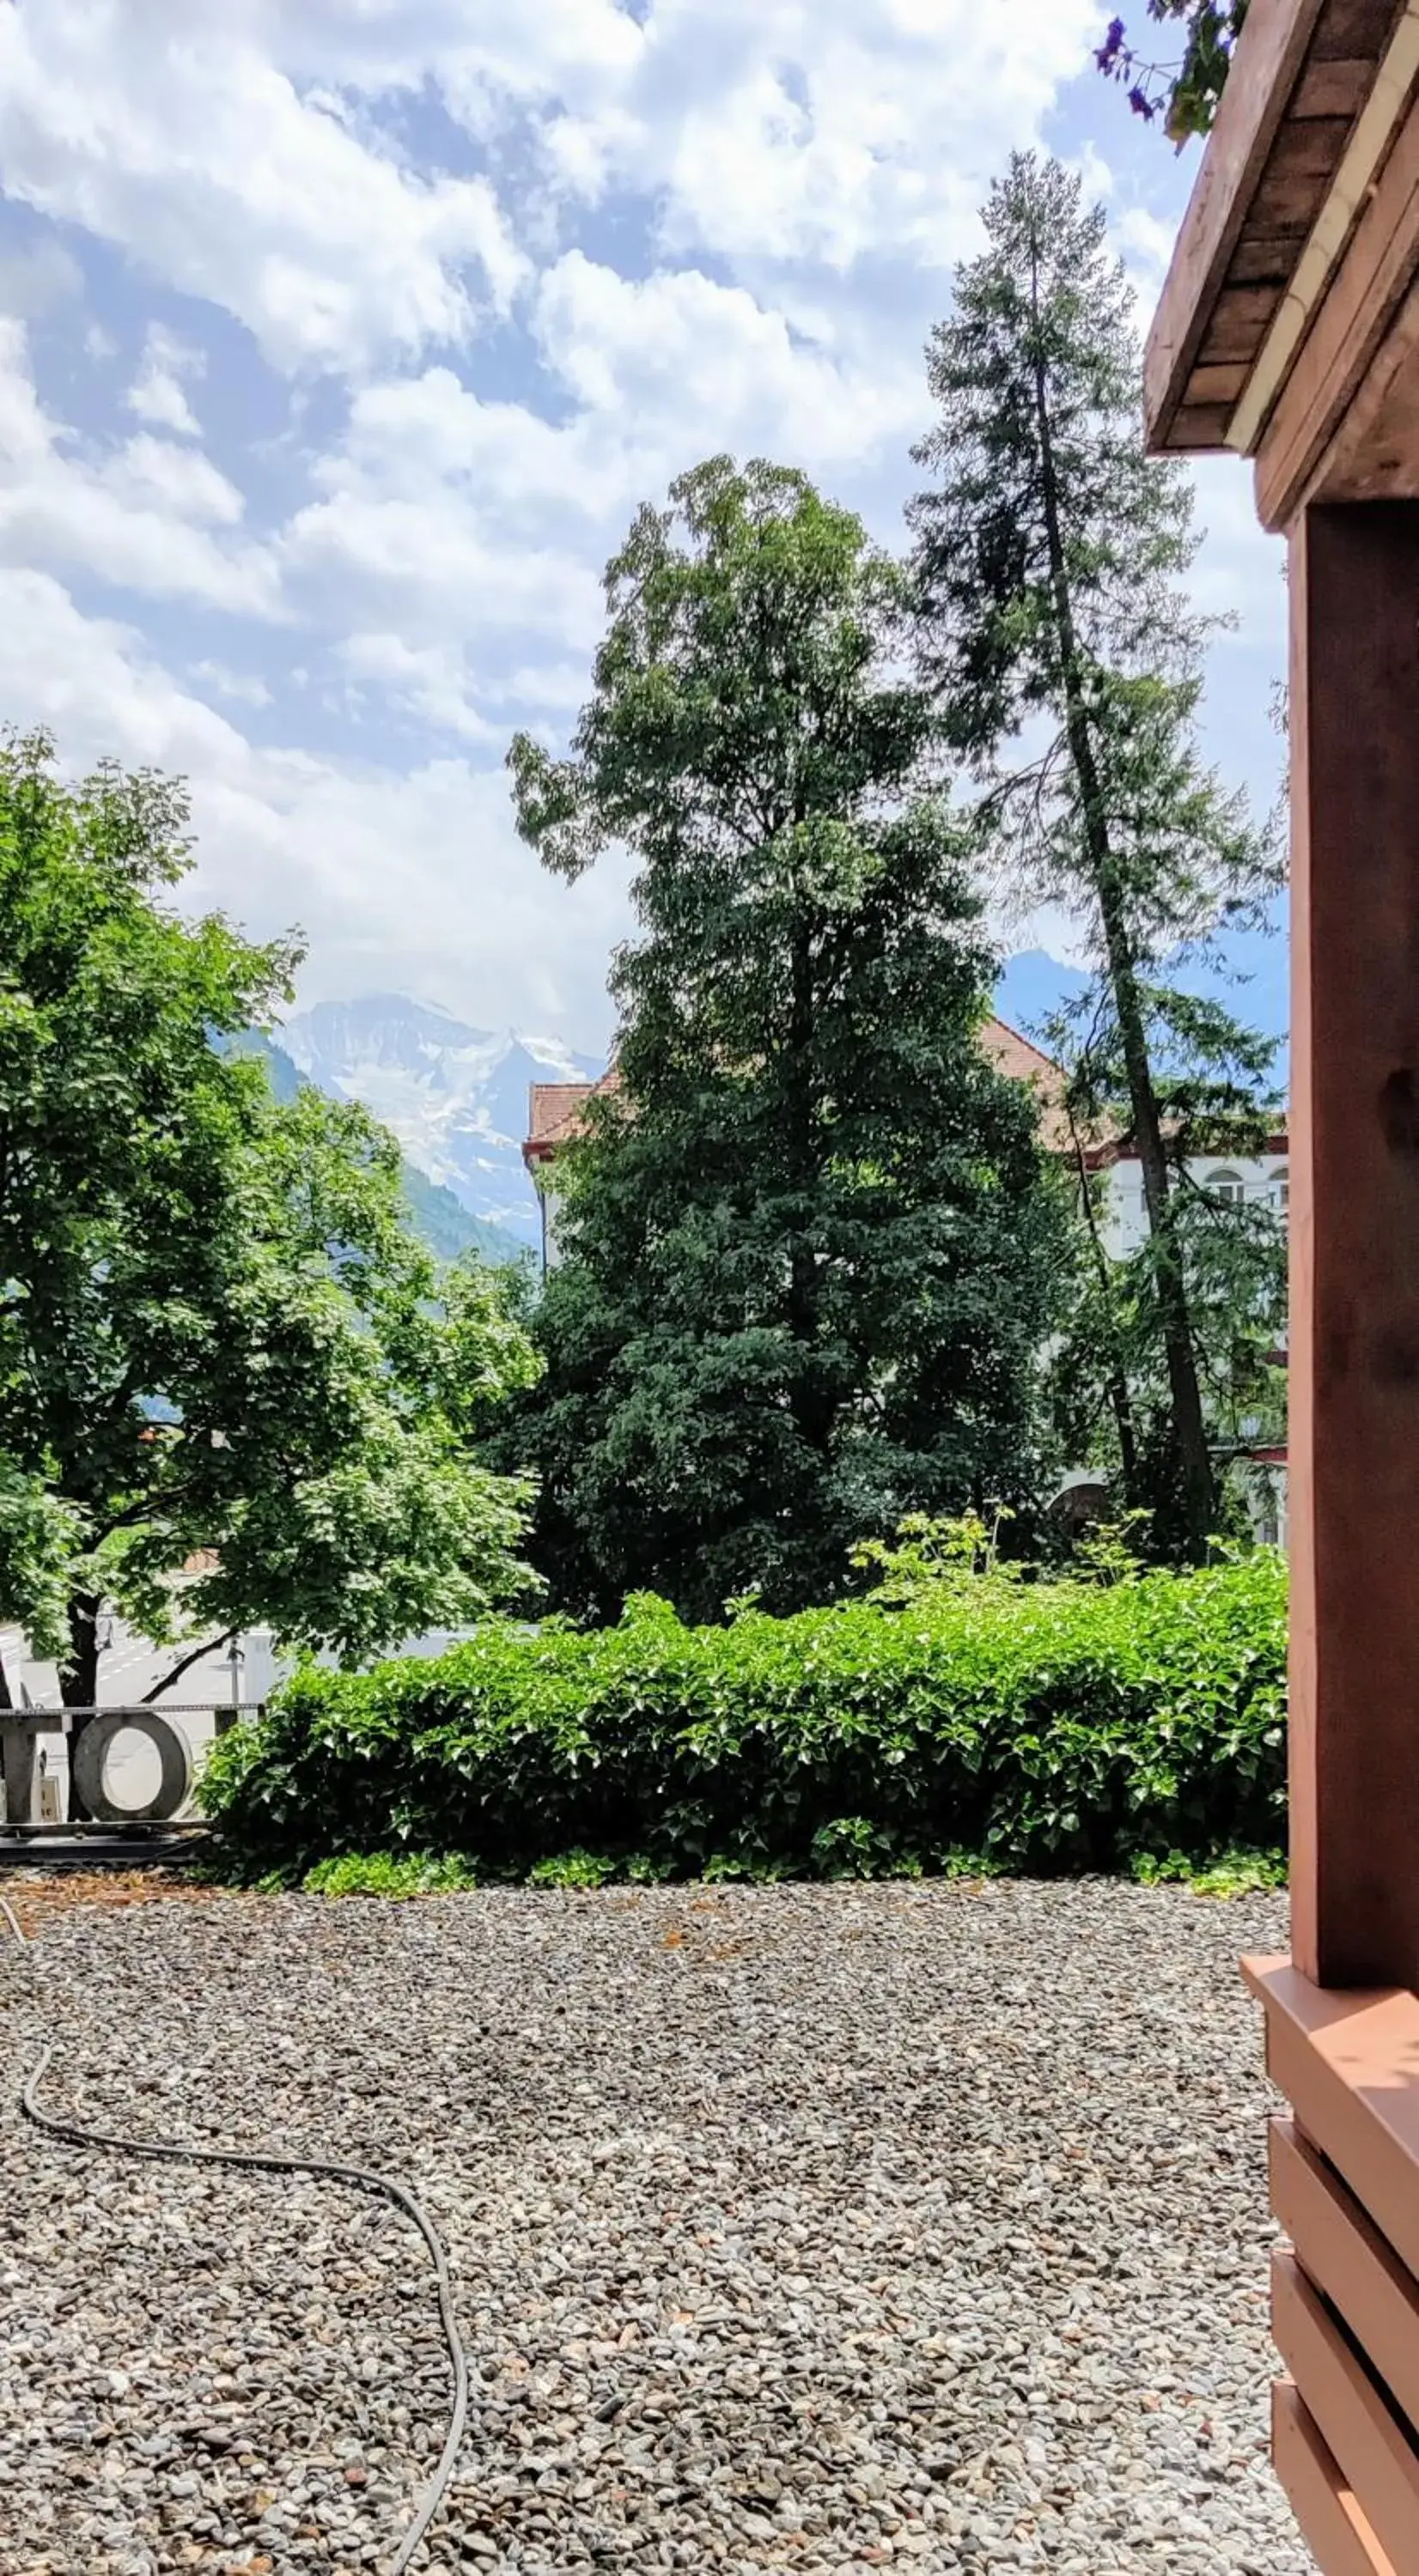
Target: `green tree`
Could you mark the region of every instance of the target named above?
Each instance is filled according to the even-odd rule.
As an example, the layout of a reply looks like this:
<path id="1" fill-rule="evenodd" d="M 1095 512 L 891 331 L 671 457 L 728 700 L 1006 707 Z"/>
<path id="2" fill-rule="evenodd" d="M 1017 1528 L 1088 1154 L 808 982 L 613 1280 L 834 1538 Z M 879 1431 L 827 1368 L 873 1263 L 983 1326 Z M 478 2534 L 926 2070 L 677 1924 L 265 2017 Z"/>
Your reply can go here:
<path id="1" fill-rule="evenodd" d="M 1178 25 L 1182 31 L 1182 54 L 1162 63 L 1153 58 L 1152 49 L 1130 40 L 1128 22 L 1115 15 L 1094 55 L 1099 70 L 1126 89 L 1131 110 L 1149 124 L 1162 115 L 1166 134 L 1178 146 L 1210 129 L 1248 11 L 1249 0 L 1147 0 L 1146 18 L 1154 25 Z"/>
<path id="2" fill-rule="evenodd" d="M 613 840 L 635 852 L 638 933 L 615 961 L 620 1089 L 597 1102 L 590 1140 L 567 1164 L 561 1251 L 538 1321 L 549 1365 L 524 1424 L 545 1487 L 541 1533 L 565 1599 L 609 1608 L 628 1590 L 652 1584 L 699 1617 L 753 1586 L 777 1609 L 832 1596 L 846 1581 L 852 1544 L 917 1508 L 953 1509 L 981 1492 L 1028 1493 L 1036 1356 L 1048 1310 L 1057 1203 L 1036 1142 L 1034 1101 L 991 1069 L 977 1041 L 993 966 L 970 881 L 971 835 L 934 789 L 934 718 L 901 666 L 903 576 L 853 519 L 789 470 L 716 458 L 677 481 L 667 510 L 642 509 L 607 575 L 609 624 L 569 761 L 519 735 L 510 752 L 520 830 L 554 872 L 574 878 Z"/>
<path id="3" fill-rule="evenodd" d="M 107 766 L 76 787 L 63 781 L 46 737 L 32 735 L 0 747 L 0 1609 L 60 1659 L 67 1703 L 96 1700 L 104 1616 L 114 1608 L 159 1643 L 268 1622 L 281 1642 L 358 1658 L 427 1623 L 467 1619 L 515 1588 L 527 1493 L 481 1464 L 474 1452 L 500 1399 L 532 1375 L 536 1359 L 497 1279 L 473 1267 L 440 1271 L 402 1223 L 397 1147 L 364 1113 L 306 1092 L 278 1104 L 260 1063 L 222 1043 L 270 1016 L 298 954 L 290 942 L 252 946 L 219 916 L 185 924 L 169 901 L 188 864 L 185 796 L 177 782 Z"/>
<path id="4" fill-rule="evenodd" d="M 1127 1087 L 1127 1123 L 1142 1165 L 1150 1238 L 1150 1295 L 1168 1383 L 1172 1461 L 1189 1549 L 1200 1555 L 1212 1527 L 1216 1497 L 1162 1095 L 1150 1039 L 1148 987 L 1160 987 L 1178 954 L 1204 946 L 1226 923 L 1261 919 L 1276 882 L 1274 842 L 1201 761 L 1195 732 L 1207 625 L 1191 611 L 1181 583 L 1196 547 L 1186 471 L 1144 454 L 1139 357 L 1129 285 L 1107 248 L 1102 213 L 1084 208 L 1079 180 L 1054 163 L 1017 155 L 985 208 L 986 252 L 959 271 L 954 316 L 932 332 L 927 369 L 939 421 L 915 453 L 940 479 L 912 503 L 922 671 L 940 699 L 948 738 L 987 784 L 986 815 L 1012 888 L 1063 902 L 1082 916 L 1094 949 L 1098 990 Z"/>

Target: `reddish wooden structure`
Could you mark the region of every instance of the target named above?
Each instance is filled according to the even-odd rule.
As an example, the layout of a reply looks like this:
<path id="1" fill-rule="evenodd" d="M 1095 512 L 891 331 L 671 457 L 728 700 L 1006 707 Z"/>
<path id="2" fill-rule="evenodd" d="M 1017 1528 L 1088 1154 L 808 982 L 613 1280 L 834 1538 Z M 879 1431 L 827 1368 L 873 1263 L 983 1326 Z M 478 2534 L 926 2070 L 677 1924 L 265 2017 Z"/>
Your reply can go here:
<path id="1" fill-rule="evenodd" d="M 1272 2204 L 1291 2242 L 1274 2262 L 1273 2328 L 1287 2373 L 1276 2389 L 1273 2456 L 1312 2549 L 1329 2576 L 1419 2576 L 1419 0 L 1253 0 L 1148 346 L 1149 438 L 1158 450 L 1230 449 L 1254 459 L 1258 512 L 1290 545 L 1292 815 L 1293 1097 L 1290 1125 L 1292 1662 L 1291 1685 L 1292 1959 L 1246 1964 L 1267 2016 L 1268 2067 L 1293 2108 L 1272 2134 Z"/>

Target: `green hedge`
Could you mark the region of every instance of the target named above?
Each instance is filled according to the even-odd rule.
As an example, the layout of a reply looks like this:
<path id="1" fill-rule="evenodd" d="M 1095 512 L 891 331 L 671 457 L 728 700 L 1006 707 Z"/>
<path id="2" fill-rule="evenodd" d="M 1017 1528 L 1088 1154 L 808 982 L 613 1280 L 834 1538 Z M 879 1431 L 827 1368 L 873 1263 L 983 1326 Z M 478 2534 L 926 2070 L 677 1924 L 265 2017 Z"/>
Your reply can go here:
<path id="1" fill-rule="evenodd" d="M 613 1862 L 632 1875 L 837 1874 L 940 1867 L 962 1849 L 1028 1870 L 1103 1869 L 1281 1841 L 1284 1793 L 1285 1572 L 1277 1557 L 1263 1553 L 1187 1577 L 1158 1572 L 1116 1588 L 958 1580 L 897 1609 L 859 1602 L 778 1621 L 753 1611 L 722 1628 L 686 1629 L 662 1602 L 639 1599 L 616 1629 L 590 1633 L 494 1625 L 440 1660 L 391 1662 L 364 1676 L 305 1669 L 254 1728 L 233 1730 L 214 1751 L 201 1790 L 233 1866 L 295 1873 L 336 1855 L 394 1850 L 462 1854 L 481 1876 L 547 1876 L 558 1855 L 586 1853 L 592 1878 Z"/>

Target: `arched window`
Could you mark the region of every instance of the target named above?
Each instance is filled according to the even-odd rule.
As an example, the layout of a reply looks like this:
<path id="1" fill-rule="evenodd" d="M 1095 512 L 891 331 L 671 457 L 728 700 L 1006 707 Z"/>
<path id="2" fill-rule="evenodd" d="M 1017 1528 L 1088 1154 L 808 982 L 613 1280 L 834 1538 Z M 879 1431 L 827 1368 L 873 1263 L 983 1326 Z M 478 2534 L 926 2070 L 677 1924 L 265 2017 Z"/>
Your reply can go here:
<path id="1" fill-rule="evenodd" d="M 1219 1169 L 1207 1175 L 1204 1186 L 1209 1196 L 1223 1204 L 1241 1206 L 1245 1196 L 1245 1185 L 1240 1175 L 1228 1169 Z"/>

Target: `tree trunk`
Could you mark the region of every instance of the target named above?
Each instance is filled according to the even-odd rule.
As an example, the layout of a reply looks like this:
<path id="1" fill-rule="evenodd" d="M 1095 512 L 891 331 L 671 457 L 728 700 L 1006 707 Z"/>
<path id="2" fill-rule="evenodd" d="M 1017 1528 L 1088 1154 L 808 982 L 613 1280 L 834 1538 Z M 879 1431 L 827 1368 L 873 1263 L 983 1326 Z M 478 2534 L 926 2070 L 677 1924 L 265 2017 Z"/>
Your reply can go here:
<path id="1" fill-rule="evenodd" d="M 1067 739 L 1079 793 L 1088 863 L 1100 909 L 1107 963 L 1121 1039 L 1153 1253 L 1155 1286 L 1169 1384 L 1174 1442 L 1183 1489 L 1184 1522 L 1190 1553 L 1203 1558 L 1214 1522 L 1215 1494 L 1185 1283 L 1171 1199 L 1161 1120 L 1151 1074 L 1142 1004 L 1128 930 L 1125 899 L 1113 855 L 1086 704 L 1083 670 L 1063 542 L 1045 363 L 1036 336 L 1034 390 L 1050 580 L 1058 629 Z M 1037 277 L 1032 265 L 1032 306 L 1038 323 Z"/>
<path id="2" fill-rule="evenodd" d="M 811 933 L 807 919 L 800 912 L 792 929 L 788 1128 L 791 1173 L 795 1191 L 805 1205 L 811 1200 L 817 1175 L 813 1128 L 813 1046 L 815 1019 Z M 815 1367 L 820 1321 L 819 1277 L 816 1253 L 802 1230 L 805 1220 L 801 1214 L 795 1225 L 790 1264 L 788 1311 L 790 1329 L 801 1356 L 791 1400 L 795 1422 L 806 1444 L 825 1458 L 831 1449 L 834 1407 Z"/>
<path id="3" fill-rule="evenodd" d="M 1137 1502 L 1139 1489 L 1137 1447 L 1131 1392 L 1114 1331 L 1111 1308 L 1112 1290 L 1106 1252 L 1101 1238 L 1089 1186 L 1089 1176 L 1082 1145 L 1074 1131 L 1072 1110 L 1070 1120 L 1083 1210 L 1103 1306 L 1109 1315 L 1110 1349 L 1106 1366 L 1106 1383 L 1118 1440 L 1125 1509 L 1132 1509 Z"/>
<path id="4" fill-rule="evenodd" d="M 68 1612 L 71 1651 L 59 1669 L 60 1693 L 65 1707 L 77 1711 L 92 1710 L 98 1699 L 98 1621 L 103 1602 L 99 1595 L 75 1595 L 70 1602 Z M 72 1818 L 83 1818 L 87 1812 L 74 1786 L 74 1764 L 78 1746 L 88 1720 L 83 1714 L 74 1716 L 68 1741 L 70 1774 L 69 1811 Z"/>

